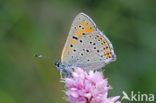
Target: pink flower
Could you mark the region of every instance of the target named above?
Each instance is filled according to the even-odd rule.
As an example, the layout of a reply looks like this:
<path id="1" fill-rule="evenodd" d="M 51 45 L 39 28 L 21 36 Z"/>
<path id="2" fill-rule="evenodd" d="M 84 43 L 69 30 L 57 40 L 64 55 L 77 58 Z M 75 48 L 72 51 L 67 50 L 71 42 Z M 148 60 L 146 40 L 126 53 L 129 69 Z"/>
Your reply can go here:
<path id="1" fill-rule="evenodd" d="M 73 77 L 71 78 L 65 78 L 65 82 L 67 89 L 66 93 L 67 97 L 67 101 L 69 101 L 71 103 L 121 103 L 117 100 L 121 97 L 119 96 L 109 98 L 107 97 L 108 95 L 108 90 L 112 88 L 109 86 L 108 85 L 108 81 L 105 79 L 103 79 L 103 74 L 99 72 L 96 71 L 95 73 L 92 71 L 91 71 L 88 73 L 83 70 L 79 68 L 77 68 L 72 74 Z"/>

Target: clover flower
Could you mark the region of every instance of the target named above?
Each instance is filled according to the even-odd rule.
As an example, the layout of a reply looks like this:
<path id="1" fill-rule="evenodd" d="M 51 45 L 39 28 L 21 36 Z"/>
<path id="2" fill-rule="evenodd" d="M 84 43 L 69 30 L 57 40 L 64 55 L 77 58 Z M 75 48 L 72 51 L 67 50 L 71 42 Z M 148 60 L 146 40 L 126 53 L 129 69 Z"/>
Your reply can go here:
<path id="1" fill-rule="evenodd" d="M 66 93 L 67 97 L 66 99 L 71 103 L 121 103 L 117 100 L 121 97 L 119 96 L 108 98 L 108 90 L 112 88 L 109 85 L 108 87 L 108 83 L 107 79 L 103 79 L 103 75 L 102 73 L 97 71 L 95 72 L 91 71 L 88 73 L 84 71 L 84 70 L 80 68 L 76 68 L 74 72 L 72 74 L 72 78 L 65 78 L 64 81 L 66 85 L 67 89 Z"/>

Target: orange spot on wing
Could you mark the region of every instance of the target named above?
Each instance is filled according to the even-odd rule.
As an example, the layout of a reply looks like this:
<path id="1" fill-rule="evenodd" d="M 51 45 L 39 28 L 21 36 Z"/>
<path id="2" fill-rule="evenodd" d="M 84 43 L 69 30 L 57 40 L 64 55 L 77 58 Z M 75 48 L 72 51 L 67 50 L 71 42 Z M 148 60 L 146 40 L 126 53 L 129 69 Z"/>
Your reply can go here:
<path id="1" fill-rule="evenodd" d="M 76 42 L 76 40 L 71 40 L 71 44 L 75 44 Z"/>
<path id="2" fill-rule="evenodd" d="M 84 28 L 87 28 L 88 26 L 88 24 L 86 24 L 85 23 Z"/>
<path id="3" fill-rule="evenodd" d="M 82 35 L 83 30 L 82 31 L 81 29 L 77 35 L 77 36 L 79 39 Z"/>
<path id="4" fill-rule="evenodd" d="M 91 32 L 91 30 L 89 26 L 86 30 L 85 28 L 84 34 L 85 32 L 86 34 L 90 32 Z"/>
<path id="5" fill-rule="evenodd" d="M 82 25 L 84 24 L 84 21 L 83 21 L 79 24 Z"/>
<path id="6" fill-rule="evenodd" d="M 96 34 L 97 39 L 99 39 L 102 43 L 104 46 L 105 50 L 105 54 L 107 58 L 110 58 L 110 55 L 108 51 L 108 47 L 104 40 L 97 35 Z"/>
<path id="7" fill-rule="evenodd" d="M 74 34 L 76 37 L 80 38 L 82 35 L 83 30 L 82 30 L 78 28 L 77 29 Z"/>

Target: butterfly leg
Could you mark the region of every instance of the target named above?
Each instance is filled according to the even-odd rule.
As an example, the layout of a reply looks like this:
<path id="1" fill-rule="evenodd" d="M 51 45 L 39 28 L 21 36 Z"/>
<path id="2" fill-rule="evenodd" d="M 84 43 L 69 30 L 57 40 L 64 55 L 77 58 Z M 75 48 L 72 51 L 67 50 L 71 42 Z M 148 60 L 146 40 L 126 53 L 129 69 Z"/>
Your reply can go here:
<path id="1" fill-rule="evenodd" d="M 72 77 L 72 73 L 69 71 L 64 69 L 61 71 L 65 74 L 65 78 L 71 78 Z"/>
<path id="2" fill-rule="evenodd" d="M 63 76 L 61 69 L 60 71 L 60 76 L 62 81 L 63 77 L 62 74 Z"/>
<path id="3" fill-rule="evenodd" d="M 71 78 L 72 77 L 72 73 L 71 72 L 67 72 L 65 75 L 66 78 Z"/>

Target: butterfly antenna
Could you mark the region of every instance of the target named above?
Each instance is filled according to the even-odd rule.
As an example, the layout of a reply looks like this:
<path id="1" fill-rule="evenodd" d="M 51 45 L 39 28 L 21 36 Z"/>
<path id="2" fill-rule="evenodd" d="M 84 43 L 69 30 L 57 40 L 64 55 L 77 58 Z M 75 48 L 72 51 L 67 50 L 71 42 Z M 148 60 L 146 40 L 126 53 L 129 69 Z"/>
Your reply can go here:
<path id="1" fill-rule="evenodd" d="M 39 58 L 50 59 L 52 58 L 45 56 L 44 56 L 40 54 L 35 54 L 34 56 Z"/>

